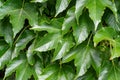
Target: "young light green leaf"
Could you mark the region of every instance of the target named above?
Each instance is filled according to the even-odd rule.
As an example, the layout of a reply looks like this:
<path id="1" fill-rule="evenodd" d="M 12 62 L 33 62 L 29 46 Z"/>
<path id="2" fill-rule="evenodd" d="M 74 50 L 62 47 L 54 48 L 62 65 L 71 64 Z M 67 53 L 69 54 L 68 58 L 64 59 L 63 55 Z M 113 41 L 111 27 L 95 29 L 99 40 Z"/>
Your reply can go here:
<path id="1" fill-rule="evenodd" d="M 115 58 L 120 57 L 120 37 L 119 37 L 117 38 L 116 38 L 112 44 L 113 48 L 111 54 L 111 59 L 110 57 L 111 60 Z"/>
<path id="2" fill-rule="evenodd" d="M 98 31 L 97 32 L 94 37 L 93 42 L 94 40 L 94 46 L 96 46 L 100 41 L 105 40 L 112 41 L 116 34 L 117 34 L 115 30 L 114 29 L 109 27 L 104 27 L 106 28 L 103 28 Z"/>
<path id="3" fill-rule="evenodd" d="M 37 43 L 35 46 L 35 51 L 43 52 L 46 51 L 53 49 L 57 46 L 57 44 L 61 37 L 61 34 L 59 33 L 52 33 L 54 34 L 49 34 L 45 35 L 42 39 L 37 41 L 36 43 Z"/>
<path id="4" fill-rule="evenodd" d="M 56 5 L 56 15 L 54 16 L 56 16 L 60 13 L 66 9 L 71 1 L 72 0 L 57 0 Z"/>

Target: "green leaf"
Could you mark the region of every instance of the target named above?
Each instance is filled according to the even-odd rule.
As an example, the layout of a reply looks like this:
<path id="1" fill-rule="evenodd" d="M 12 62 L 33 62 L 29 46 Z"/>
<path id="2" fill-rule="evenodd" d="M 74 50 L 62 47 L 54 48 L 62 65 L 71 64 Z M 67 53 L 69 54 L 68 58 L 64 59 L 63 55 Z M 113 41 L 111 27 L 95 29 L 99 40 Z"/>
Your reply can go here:
<path id="1" fill-rule="evenodd" d="M 0 23 L 0 31 L 1 33 L 4 37 L 6 42 L 11 46 L 12 46 L 13 42 L 13 36 L 12 25 L 10 24 L 8 19 L 3 19 Z"/>
<path id="2" fill-rule="evenodd" d="M 67 40 L 61 40 L 58 44 L 58 45 L 55 49 L 54 56 L 53 57 L 53 61 L 60 59 L 67 53 L 70 49 L 71 48 L 75 45 L 74 44 L 70 38 L 65 39 Z"/>
<path id="3" fill-rule="evenodd" d="M 13 53 L 12 54 L 12 59 L 18 56 L 20 50 L 24 49 L 29 42 L 34 38 L 34 34 L 33 31 L 27 30 L 25 30 L 22 34 L 18 36 L 19 37 L 15 40 L 14 45 L 15 43 L 15 48 Z"/>
<path id="4" fill-rule="evenodd" d="M 78 80 L 96 80 L 96 75 L 92 69 L 90 68 L 85 75 L 82 76 L 77 79 Z M 92 71 L 92 75 L 91 73 Z"/>
<path id="5" fill-rule="evenodd" d="M 74 24 L 76 23 L 74 11 L 75 11 L 75 8 L 74 7 L 70 8 L 67 12 L 67 14 L 64 20 L 62 27 L 62 34 L 66 34 L 70 29 L 73 25 Z"/>
<path id="6" fill-rule="evenodd" d="M 4 68 L 4 66 L 8 63 L 11 58 L 11 49 L 9 49 L 9 47 L 5 42 L 4 40 L 0 40 L 0 69 Z"/>
<path id="7" fill-rule="evenodd" d="M 29 66 L 30 65 L 26 62 L 23 63 L 23 64 L 19 66 L 16 70 L 16 80 L 24 80 L 22 79 L 26 80 L 30 79 L 33 73 L 33 68 Z"/>
<path id="8" fill-rule="evenodd" d="M 33 74 L 36 79 L 37 80 L 38 80 L 39 77 L 42 72 L 43 68 L 43 66 L 42 61 L 38 60 L 38 62 L 37 60 L 34 66 L 34 68 L 35 74 Z"/>
<path id="9" fill-rule="evenodd" d="M 72 66 L 64 66 L 66 65 L 62 66 L 62 68 L 61 69 L 58 65 L 54 64 L 55 65 L 51 65 L 47 67 L 46 67 L 42 74 L 40 75 L 39 80 L 54 80 L 52 79 L 57 80 L 73 80 L 74 76 L 74 72 L 72 68 L 70 67 Z"/>
<path id="10" fill-rule="evenodd" d="M 10 0 L 6 1 L 6 2 L 0 9 L 0 13 L 3 13 L 1 14 L 0 14 L 0 18 L 1 20 L 4 16 L 9 15 L 10 15 L 10 22 L 11 22 L 13 26 L 14 38 L 16 35 L 23 27 L 25 19 L 28 19 L 29 22 L 32 27 L 33 25 L 37 24 L 37 20 L 38 16 L 37 18 L 37 12 L 33 4 L 27 3 L 24 2 L 24 0 L 23 1 L 23 3 L 21 0 Z"/>
<path id="11" fill-rule="evenodd" d="M 56 15 L 54 16 L 56 16 L 60 13 L 66 9 L 71 1 L 72 0 L 57 0 L 56 5 Z"/>
<path id="12" fill-rule="evenodd" d="M 57 44 L 61 37 L 61 34 L 59 33 L 55 33 L 53 34 L 48 34 L 43 37 L 37 41 L 36 42 L 37 44 L 35 46 L 35 51 L 43 52 L 53 49 L 57 46 Z"/>
<path id="13" fill-rule="evenodd" d="M 11 55 L 12 53 L 11 49 L 8 49 L 0 58 L 0 69 L 2 69 L 11 59 Z"/>
<path id="14" fill-rule="evenodd" d="M 35 61 L 34 54 L 34 44 L 36 43 L 33 42 L 28 49 L 26 54 L 27 56 L 28 63 L 31 65 L 34 65 Z"/>
<path id="15" fill-rule="evenodd" d="M 69 62 L 74 59 L 79 50 L 78 48 L 74 48 L 76 49 L 72 49 L 71 51 L 68 51 L 70 52 L 66 54 L 62 59 L 62 63 L 66 63 Z"/>
<path id="16" fill-rule="evenodd" d="M 33 0 L 30 2 L 37 2 L 42 3 L 47 1 L 49 0 Z"/>
<path id="17" fill-rule="evenodd" d="M 116 17 L 117 15 L 117 11 L 115 5 L 115 4 L 108 0 L 90 0 L 88 4 L 87 3 L 87 7 L 89 10 L 90 16 L 93 21 L 95 25 L 95 30 L 97 30 L 98 25 L 101 21 L 101 19 L 104 13 L 104 9 L 107 7 L 108 7 L 112 10 Z"/>
<path id="18" fill-rule="evenodd" d="M 36 25 L 32 28 L 30 29 L 37 31 L 48 31 L 46 32 L 52 33 L 59 32 L 61 30 L 56 28 L 56 27 L 46 24 L 44 24 L 39 26 L 37 25 Z"/>
<path id="19" fill-rule="evenodd" d="M 112 28 L 108 27 L 104 27 L 106 28 L 103 28 L 98 31 L 97 32 L 94 37 L 93 42 L 94 40 L 94 46 L 96 46 L 100 41 L 105 40 L 112 41 L 115 36 L 116 36 L 116 31 Z"/>
<path id="20" fill-rule="evenodd" d="M 120 31 L 120 22 L 119 24 L 120 20 L 120 15 L 118 13 L 118 18 L 119 22 L 117 22 L 114 15 L 109 12 L 108 12 L 104 18 L 105 18 L 105 21 L 108 25 L 109 26 L 113 28 L 117 31 Z"/>
<path id="21" fill-rule="evenodd" d="M 84 13 L 85 14 L 80 17 L 80 23 L 79 21 L 80 24 L 79 25 L 75 24 L 73 27 L 73 34 L 75 38 L 76 44 L 78 45 L 87 39 L 88 36 L 91 28 L 92 28 L 93 25 L 92 25 L 91 21 L 88 16 L 85 16 L 88 14 Z"/>
<path id="22" fill-rule="evenodd" d="M 111 64 L 111 63 L 107 61 L 108 62 L 105 62 L 100 72 L 100 74 L 98 78 L 98 80 L 107 80 L 105 79 L 110 80 L 119 80 L 120 78 L 119 73 L 120 75 L 120 69 L 119 68 L 120 66 L 117 62 L 117 64 L 113 62 L 113 64 Z"/>
<path id="23" fill-rule="evenodd" d="M 48 23 L 44 22 L 39 25 L 35 25 L 30 29 L 37 31 L 47 31 L 49 33 L 56 33 L 61 31 L 62 21 L 63 23 L 63 18 L 59 18 L 57 19 L 53 19 Z"/>
<path id="24" fill-rule="evenodd" d="M 14 60 L 11 62 L 10 63 L 7 67 L 5 71 L 5 74 L 4 79 L 9 76 L 14 72 L 15 72 L 15 71 L 18 67 L 24 63 L 24 60 L 22 59 L 18 60 Z"/>
<path id="25" fill-rule="evenodd" d="M 110 57 L 111 60 L 115 58 L 120 57 L 120 37 L 119 37 L 115 39 L 112 45 L 113 45 L 113 48 L 111 54 L 111 59 Z"/>
<path id="26" fill-rule="evenodd" d="M 75 9 L 75 14 L 77 21 L 78 24 L 79 22 L 79 18 L 82 13 L 82 12 L 84 8 L 88 2 L 90 0 L 76 0 Z"/>
<path id="27" fill-rule="evenodd" d="M 97 59 L 95 58 L 95 56 L 97 54 L 97 52 L 95 52 L 95 50 L 91 48 L 91 46 L 86 46 L 83 44 L 80 46 L 79 51 L 77 54 L 75 58 L 75 62 L 74 62 L 76 67 L 77 67 L 77 75 L 76 78 L 80 77 L 80 76 L 83 76 L 87 71 L 88 68 L 90 68 L 91 64 L 96 64 L 96 66 L 100 67 L 101 64 L 101 61 L 100 58 L 99 58 L 100 56 L 97 57 Z M 96 60 L 95 59 L 96 59 Z M 94 61 L 94 62 L 93 62 Z M 96 69 L 97 69 L 97 68 Z"/>

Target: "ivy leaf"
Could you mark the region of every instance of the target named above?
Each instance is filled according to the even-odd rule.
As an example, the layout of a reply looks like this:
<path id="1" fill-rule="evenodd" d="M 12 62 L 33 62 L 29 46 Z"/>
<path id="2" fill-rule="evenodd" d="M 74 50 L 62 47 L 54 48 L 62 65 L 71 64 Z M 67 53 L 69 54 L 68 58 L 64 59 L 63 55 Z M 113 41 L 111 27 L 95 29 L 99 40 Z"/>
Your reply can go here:
<path id="1" fill-rule="evenodd" d="M 102 15 L 103 17 L 104 10 L 107 6 L 108 7 L 112 10 L 116 17 L 117 15 L 117 11 L 115 5 L 115 4 L 108 0 L 90 0 L 88 4 L 87 3 L 87 7 L 89 10 L 90 16 L 93 21 L 95 25 L 95 30 L 97 30 L 98 25 L 101 21 Z"/>
<path id="2" fill-rule="evenodd" d="M 75 45 L 74 44 L 70 38 L 65 39 L 67 40 L 62 40 L 57 44 L 60 45 L 56 47 L 55 50 L 53 58 L 52 62 L 53 61 L 54 61 L 62 58 L 70 49 L 71 48 Z"/>
<path id="3" fill-rule="evenodd" d="M 80 23 L 78 26 L 77 24 L 73 26 L 73 34 L 75 38 L 76 44 L 78 45 L 87 39 L 88 36 L 90 31 L 90 26 L 92 29 L 92 23 L 88 16 L 85 16 L 88 14 L 83 13 L 85 14 L 81 16 L 80 19 Z"/>
<path id="4" fill-rule="evenodd" d="M 54 16 L 56 16 L 60 13 L 66 9 L 71 1 L 72 0 L 57 0 L 56 5 L 56 15 Z"/>
<path id="5" fill-rule="evenodd" d="M 112 45 L 113 45 L 113 48 L 111 54 L 111 59 L 110 57 L 111 60 L 115 58 L 120 57 L 120 37 L 119 37 L 115 39 Z"/>
<path id="6" fill-rule="evenodd" d="M 106 61 L 103 65 L 102 70 L 101 68 L 100 74 L 98 80 L 106 80 L 104 79 L 110 80 L 114 80 L 112 79 L 117 80 L 119 80 L 120 78 L 119 74 L 120 72 L 120 68 L 119 70 L 120 65 L 117 63 L 112 62 L 115 64 L 111 64 L 110 62 Z"/>
<path id="7" fill-rule="evenodd" d="M 55 33 L 53 34 L 49 34 L 45 35 L 42 39 L 41 37 L 41 40 L 36 41 L 37 44 L 35 46 L 35 51 L 43 52 L 46 51 L 53 49 L 57 46 L 57 44 L 61 37 L 61 34 L 59 33 Z"/>
<path id="8" fill-rule="evenodd" d="M 69 51 L 62 59 L 62 63 L 66 63 L 71 61 L 71 60 L 75 59 L 76 55 L 79 51 L 79 47 L 75 48 Z"/>
<path id="9" fill-rule="evenodd" d="M 4 37 L 6 42 L 11 46 L 12 46 L 13 42 L 13 36 L 12 25 L 10 24 L 8 19 L 3 19 L 0 23 L 0 31 L 1 33 Z"/>
<path id="10" fill-rule="evenodd" d="M 116 34 L 116 31 L 112 28 L 108 27 L 104 27 L 106 28 L 103 28 L 98 31 L 97 32 L 94 37 L 93 42 L 94 40 L 94 46 L 96 46 L 100 41 L 105 40 L 112 41 Z"/>
<path id="11" fill-rule="evenodd" d="M 18 67 L 24 63 L 24 60 L 22 59 L 18 60 L 14 60 L 11 62 L 10 63 L 7 67 L 5 71 L 5 74 L 4 79 L 9 76 L 14 72 L 15 72 L 15 71 Z"/>
<path id="12" fill-rule="evenodd" d="M 49 0 L 33 0 L 30 2 L 37 2 L 42 3 L 47 1 Z"/>
<path id="13" fill-rule="evenodd" d="M 87 71 L 88 68 L 90 68 L 91 64 L 95 63 L 94 64 L 98 64 L 99 68 L 101 64 L 101 60 L 99 60 L 100 58 L 97 59 L 97 61 L 96 60 L 94 60 L 95 62 L 92 62 L 93 61 L 92 59 L 94 59 L 93 57 L 94 57 L 93 55 L 97 54 L 94 49 L 91 48 L 90 46 L 84 46 L 84 44 L 82 46 L 80 46 L 79 52 L 77 54 L 75 58 L 75 62 L 74 63 L 75 63 L 75 65 L 77 67 L 77 76 L 76 76 L 77 79 L 78 77 L 83 76 Z M 99 63 L 96 62 L 98 61 Z M 91 59 L 92 56 L 92 59 Z M 96 59 L 96 58 L 95 59 Z"/>
<path id="14" fill-rule="evenodd" d="M 30 65 L 26 62 L 28 61 L 25 62 L 16 69 L 16 79 L 19 80 L 24 80 L 22 79 L 26 80 L 30 79 L 33 73 L 33 68 L 29 66 Z"/>
<path id="15" fill-rule="evenodd" d="M 31 29 L 31 30 L 40 31 L 47 31 L 49 33 L 56 33 L 61 31 L 62 21 L 63 23 L 63 18 L 59 18 L 57 19 L 53 19 L 48 23 L 44 22 L 39 25 L 34 25 Z"/>
<path id="16" fill-rule="evenodd" d="M 6 1 L 6 2 L 0 9 L 0 13 L 3 13 L 1 14 L 0 14 L 0 18 L 1 20 L 4 16 L 9 15 L 10 15 L 10 22 L 11 22 L 13 26 L 14 38 L 16 35 L 23 27 L 25 19 L 28 19 L 29 22 L 32 27 L 33 25 L 37 24 L 37 12 L 33 4 L 23 2 L 20 0 L 10 0 Z"/>
<path id="17" fill-rule="evenodd" d="M 75 9 L 75 14 L 77 21 L 78 24 L 79 22 L 79 18 L 82 13 L 83 8 L 85 7 L 89 0 L 76 0 Z"/>
<path id="18" fill-rule="evenodd" d="M 119 24 L 120 20 L 120 15 L 118 13 L 118 20 L 119 22 L 116 21 L 115 17 L 112 13 L 108 12 L 105 16 L 104 19 L 105 17 L 105 21 L 108 25 L 109 26 L 113 28 L 117 31 L 120 31 L 120 22 Z"/>
<path id="19" fill-rule="evenodd" d="M 75 13 L 74 15 L 75 8 L 73 7 L 71 8 L 67 11 L 67 14 L 64 20 L 62 27 L 62 34 L 66 34 L 72 26 L 74 23 L 75 25 L 76 20 L 75 19 Z"/>
<path id="20" fill-rule="evenodd" d="M 12 59 L 18 56 L 20 50 L 24 49 L 29 42 L 34 38 L 34 34 L 33 31 L 27 30 L 26 30 L 15 40 L 14 45 L 15 43 L 15 48 L 13 53 L 12 54 Z"/>
<path id="21" fill-rule="evenodd" d="M 43 72 L 39 77 L 39 80 L 53 80 L 51 79 L 59 80 L 73 80 L 74 76 L 74 72 L 73 69 L 69 66 L 65 65 L 64 67 L 63 65 L 61 69 L 58 65 L 54 64 L 55 65 L 51 65 L 45 68 Z"/>
<path id="22" fill-rule="evenodd" d="M 9 47 L 5 42 L 4 40 L 0 40 L 0 69 L 2 69 L 5 65 L 6 64 L 8 63 L 11 57 L 11 49 L 9 49 Z"/>
<path id="23" fill-rule="evenodd" d="M 27 56 L 28 63 L 31 65 L 34 65 L 35 61 L 34 54 L 34 42 L 33 42 L 28 49 L 26 54 Z"/>
<path id="24" fill-rule="evenodd" d="M 33 74 L 36 80 L 38 80 L 39 77 L 42 72 L 43 68 L 43 66 L 42 61 L 38 60 L 38 62 L 37 60 L 34 66 L 34 68 L 35 74 Z"/>

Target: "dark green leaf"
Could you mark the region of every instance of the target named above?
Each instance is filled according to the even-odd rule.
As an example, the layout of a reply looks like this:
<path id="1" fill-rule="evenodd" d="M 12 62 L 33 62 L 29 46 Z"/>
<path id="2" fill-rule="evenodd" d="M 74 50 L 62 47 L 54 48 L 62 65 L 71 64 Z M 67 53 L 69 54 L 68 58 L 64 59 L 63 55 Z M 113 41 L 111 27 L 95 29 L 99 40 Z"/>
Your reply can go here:
<path id="1" fill-rule="evenodd" d="M 0 23 L 0 31 L 1 33 L 4 37 L 6 42 L 11 46 L 12 46 L 13 42 L 13 35 L 12 26 L 8 21 L 10 20 L 6 19 L 3 19 Z"/>

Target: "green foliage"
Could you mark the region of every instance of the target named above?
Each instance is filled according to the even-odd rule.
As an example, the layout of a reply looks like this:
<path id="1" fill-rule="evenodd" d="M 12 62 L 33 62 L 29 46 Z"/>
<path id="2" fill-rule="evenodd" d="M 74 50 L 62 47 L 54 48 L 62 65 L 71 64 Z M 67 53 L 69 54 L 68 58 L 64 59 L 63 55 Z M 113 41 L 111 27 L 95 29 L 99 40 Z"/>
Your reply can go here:
<path id="1" fill-rule="evenodd" d="M 120 74 L 120 45 L 120 5 L 120 0 L 0 0 L 0 79 L 7 80 L 65 80 L 119 80 L 120 78 L 119 74 Z"/>

